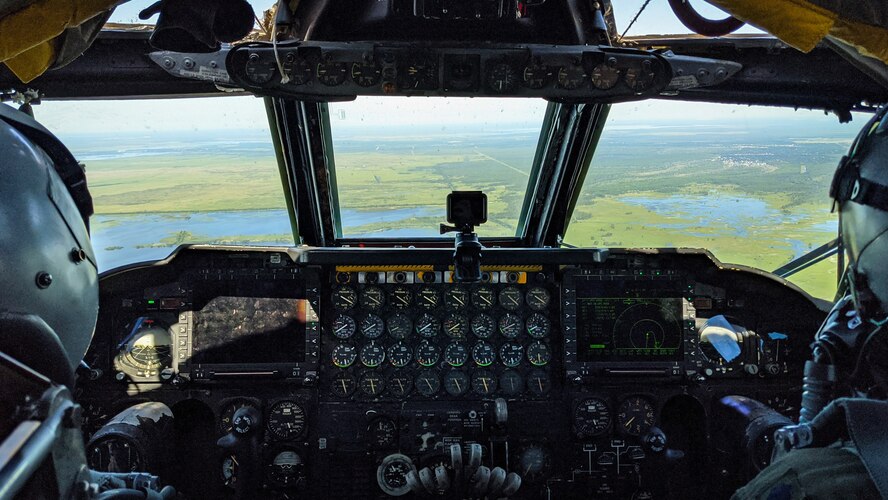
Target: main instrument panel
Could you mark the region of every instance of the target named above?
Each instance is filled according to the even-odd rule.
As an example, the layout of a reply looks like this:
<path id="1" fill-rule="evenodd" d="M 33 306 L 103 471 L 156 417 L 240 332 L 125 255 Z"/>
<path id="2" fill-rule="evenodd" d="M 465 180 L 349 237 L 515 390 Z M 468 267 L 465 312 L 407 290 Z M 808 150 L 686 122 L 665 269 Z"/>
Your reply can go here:
<path id="1" fill-rule="evenodd" d="M 176 436 L 161 445 L 174 450 L 175 464 L 132 453 L 130 443 L 104 440 L 89 451 L 93 468 L 110 469 L 148 467 L 188 493 L 228 497 L 257 495 L 359 498 L 420 497 L 444 494 L 536 498 L 587 496 L 655 498 L 721 496 L 732 491 L 731 456 L 717 445 L 716 400 L 737 393 L 765 401 L 792 416 L 797 410 L 806 344 L 824 314 L 803 292 L 762 272 L 721 266 L 704 252 L 486 249 L 481 283 L 454 283 L 449 250 L 392 250 L 215 248 L 184 248 L 163 264 L 119 270 L 102 277 L 100 319 L 79 389 L 91 431 L 131 404 L 154 400 L 168 405 L 175 417 Z M 705 481 L 711 474 L 722 474 L 718 485 Z"/>

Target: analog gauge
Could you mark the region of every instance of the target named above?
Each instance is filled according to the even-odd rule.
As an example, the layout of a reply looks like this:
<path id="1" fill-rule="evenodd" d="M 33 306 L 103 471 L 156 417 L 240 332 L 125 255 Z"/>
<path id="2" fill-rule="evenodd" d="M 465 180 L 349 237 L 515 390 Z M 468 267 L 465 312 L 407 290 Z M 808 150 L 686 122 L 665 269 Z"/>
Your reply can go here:
<path id="1" fill-rule="evenodd" d="M 499 384 L 500 390 L 504 395 L 513 396 L 520 394 L 524 389 L 524 381 L 521 375 L 516 370 L 506 370 L 500 375 Z"/>
<path id="2" fill-rule="evenodd" d="M 330 388 L 334 395 L 341 398 L 345 398 L 351 395 L 354 391 L 356 389 L 357 383 L 351 375 L 345 372 L 341 372 L 336 374 L 331 382 Z"/>
<path id="3" fill-rule="evenodd" d="M 497 379 L 493 372 L 486 370 L 479 370 L 474 373 L 471 380 L 473 391 L 481 395 L 489 395 L 496 391 L 497 385 Z"/>
<path id="4" fill-rule="evenodd" d="M 417 318 L 415 325 L 416 332 L 421 336 L 425 338 L 432 338 L 436 336 L 441 326 L 439 320 L 427 313 L 424 313 Z"/>
<path id="5" fill-rule="evenodd" d="M 388 347 L 387 352 L 389 362 L 395 367 L 405 367 L 412 361 L 413 355 L 409 347 L 404 342 L 398 342 Z"/>
<path id="6" fill-rule="evenodd" d="M 137 448 L 129 439 L 115 436 L 109 436 L 99 440 L 91 445 L 88 454 L 87 460 L 90 468 L 101 472 L 126 473 L 144 470 L 143 459 Z"/>
<path id="7" fill-rule="evenodd" d="M 388 386 L 389 393 L 399 398 L 406 397 L 410 392 L 413 385 L 413 381 L 412 377 L 399 371 L 394 374 L 389 378 L 387 386 Z"/>
<path id="8" fill-rule="evenodd" d="M 282 487 L 292 487 L 296 485 L 301 478 L 303 466 L 303 462 L 300 456 L 294 451 L 282 451 L 276 455 L 269 467 L 269 475 L 274 483 Z"/>
<path id="9" fill-rule="evenodd" d="M 363 365 L 370 368 L 374 368 L 380 366 L 385 359 L 385 347 L 375 341 L 370 341 L 361 348 L 360 355 L 360 359 Z"/>
<path id="10" fill-rule="evenodd" d="M 221 469 L 221 476 L 223 480 L 223 484 L 227 487 L 234 488 L 238 478 L 239 465 L 235 455 L 228 455 L 223 459 Z"/>
<path id="11" fill-rule="evenodd" d="M 614 87 L 619 80 L 620 76 L 619 70 L 606 64 L 602 63 L 594 67 L 590 75 L 590 79 L 595 87 L 601 90 L 608 90 Z"/>
<path id="12" fill-rule="evenodd" d="M 552 468 L 551 452 L 536 444 L 532 444 L 520 451 L 518 461 L 518 469 L 524 482 L 531 484 L 537 483 L 550 475 Z"/>
<path id="13" fill-rule="evenodd" d="M 399 308 L 405 308 L 410 306 L 413 299 L 413 294 L 410 289 L 402 286 L 398 286 L 391 292 L 390 301 L 393 306 Z"/>
<path id="14" fill-rule="evenodd" d="M 467 306 L 470 298 L 469 294 L 464 288 L 453 288 L 446 291 L 444 298 L 445 306 L 452 309 L 461 309 Z"/>
<path id="15" fill-rule="evenodd" d="M 312 80 L 314 73 L 312 65 L 307 60 L 297 58 L 295 53 L 291 53 L 286 54 L 283 65 L 283 71 L 288 77 L 291 83 L 295 85 L 302 85 Z"/>
<path id="16" fill-rule="evenodd" d="M 633 396 L 623 401 L 620 406 L 617 413 L 618 425 L 621 430 L 629 435 L 638 436 L 647 432 L 654 424 L 654 406 L 646 399 L 639 396 Z"/>
<path id="17" fill-rule="evenodd" d="M 435 345 L 427 341 L 422 341 L 417 347 L 415 353 L 415 358 L 419 363 L 420 365 L 428 367 L 434 365 L 438 362 L 441 353 L 439 348 Z"/>
<path id="18" fill-rule="evenodd" d="M 470 381 L 468 375 L 462 371 L 452 370 L 445 375 L 444 380 L 444 387 L 446 392 L 452 396 L 460 396 L 466 393 L 470 386 Z"/>
<path id="19" fill-rule="evenodd" d="M 550 331 L 551 325 L 549 320 L 543 315 L 539 313 L 535 313 L 528 317 L 526 324 L 526 329 L 528 333 L 532 338 L 541 339 L 547 337 Z"/>
<path id="20" fill-rule="evenodd" d="M 468 350 L 464 344 L 454 342 L 449 344 L 445 347 L 443 356 L 446 363 L 454 367 L 458 367 L 464 365 L 468 358 Z"/>
<path id="21" fill-rule="evenodd" d="M 530 363 L 536 366 L 543 366 L 549 363 L 551 359 L 551 352 L 547 343 L 536 341 L 527 346 L 527 358 Z"/>
<path id="22" fill-rule="evenodd" d="M 385 389 L 385 379 L 381 374 L 374 372 L 367 372 L 360 377 L 358 385 L 362 393 L 371 397 L 378 397 Z"/>
<path id="23" fill-rule="evenodd" d="M 508 310 L 513 311 L 518 310 L 521 306 L 523 302 L 523 297 L 521 291 L 515 287 L 508 287 L 499 292 L 499 302 L 502 307 Z"/>
<path id="24" fill-rule="evenodd" d="M 348 71 L 346 63 L 334 62 L 318 62 L 316 69 L 316 75 L 318 79 L 323 85 L 330 86 L 337 86 L 341 84 L 345 81 Z"/>
<path id="25" fill-rule="evenodd" d="M 463 315 L 455 313 L 450 313 L 445 319 L 443 324 L 444 332 L 448 337 L 461 340 L 466 338 L 468 327 L 468 323 L 467 318 Z"/>
<path id="26" fill-rule="evenodd" d="M 610 428 L 611 420 L 610 411 L 606 402 L 600 398 L 589 398 L 580 402 L 576 407 L 574 413 L 574 428 L 578 437 L 584 438 L 601 435 Z"/>
<path id="27" fill-rule="evenodd" d="M 512 313 L 508 313 L 501 317 L 498 324 L 501 334 L 508 339 L 516 339 L 521 333 L 523 328 L 522 325 L 522 321 L 520 317 Z"/>
<path id="28" fill-rule="evenodd" d="M 515 90 L 517 83 L 517 76 L 514 68 L 509 63 L 501 62 L 493 66 L 488 74 L 488 85 L 490 89 L 497 93 L 509 93 Z"/>
<path id="29" fill-rule="evenodd" d="M 527 388 L 533 395 L 540 396 L 547 394 L 551 389 L 551 380 L 548 374 L 544 370 L 536 369 L 530 372 L 527 377 Z"/>
<path id="30" fill-rule="evenodd" d="M 229 434 L 232 430 L 233 422 L 232 422 L 235 412 L 240 409 L 245 407 L 256 408 L 255 404 L 246 400 L 237 400 L 227 404 L 222 410 L 220 416 L 219 427 L 222 434 Z"/>
<path id="31" fill-rule="evenodd" d="M 520 344 L 513 342 L 505 342 L 500 348 L 499 353 L 501 361 L 506 367 L 514 367 L 519 366 L 524 356 L 524 349 Z"/>
<path id="32" fill-rule="evenodd" d="M 421 370 L 416 378 L 415 383 L 417 391 L 424 396 L 430 397 L 437 393 L 440 388 L 440 380 L 433 370 Z"/>
<path id="33" fill-rule="evenodd" d="M 654 74 L 648 71 L 636 68 L 630 68 L 626 70 L 624 78 L 628 86 L 633 90 L 638 93 L 646 91 L 650 87 L 654 80 Z"/>
<path id="34" fill-rule="evenodd" d="M 496 355 L 493 347 L 488 342 L 480 341 L 473 346 L 472 353 L 472 357 L 475 363 L 479 366 L 489 366 L 495 361 Z"/>
<path id="35" fill-rule="evenodd" d="M 528 306 L 532 309 L 538 311 L 545 310 L 549 305 L 551 298 L 549 291 L 542 287 L 533 287 L 526 293 L 526 301 Z"/>
<path id="36" fill-rule="evenodd" d="M 410 472 L 416 473 L 416 469 L 411 460 L 407 456 L 400 454 L 391 454 L 384 459 L 377 470 L 377 481 L 380 488 L 383 492 L 389 496 L 396 497 L 407 495 L 411 490 L 406 478 Z"/>
<path id="37" fill-rule="evenodd" d="M 380 417 L 375 419 L 368 425 L 367 432 L 367 437 L 368 441 L 373 448 L 378 449 L 390 448 L 397 444 L 398 432 L 396 423 L 391 419 L 387 417 Z"/>
<path id="38" fill-rule="evenodd" d="M 354 308 L 358 301 L 357 293 L 354 289 L 347 287 L 342 287 L 333 292 L 332 300 L 334 308 L 344 311 Z"/>
<path id="39" fill-rule="evenodd" d="M 471 323 L 471 329 L 474 335 L 479 338 L 486 339 L 490 338 L 494 334 L 496 327 L 493 317 L 483 313 L 474 317 Z"/>
<path id="40" fill-rule="evenodd" d="M 409 317 L 401 313 L 397 313 L 387 319 L 387 328 L 391 337 L 398 339 L 405 339 L 409 334 L 413 327 L 412 322 Z"/>
<path id="41" fill-rule="evenodd" d="M 417 61 L 417 63 L 398 68 L 399 72 L 398 84 L 399 90 L 436 90 L 438 87 L 438 65 L 433 61 Z"/>
<path id="42" fill-rule="evenodd" d="M 352 64 L 351 71 L 351 79 L 358 85 L 364 87 L 370 87 L 375 85 L 379 82 L 381 74 L 381 69 L 373 63 L 356 63 L 358 62 Z"/>
<path id="43" fill-rule="evenodd" d="M 346 368 L 352 365 L 355 361 L 357 357 L 357 351 L 354 345 L 350 344 L 338 344 L 333 349 L 331 354 L 332 360 L 334 365 L 340 368 Z"/>
<path id="44" fill-rule="evenodd" d="M 272 60 L 263 60 L 258 54 L 254 53 L 249 55 L 245 67 L 245 75 L 248 80 L 255 84 L 263 84 L 268 83 L 272 79 L 276 72 L 276 63 Z"/>
<path id="45" fill-rule="evenodd" d="M 480 287 L 472 292 L 472 303 L 478 308 L 484 310 L 489 310 L 495 305 L 496 299 L 495 291 L 487 287 Z"/>
<path id="46" fill-rule="evenodd" d="M 580 88 L 585 83 L 586 77 L 585 71 L 583 67 L 579 65 L 569 65 L 560 68 L 557 77 L 558 86 L 567 90 L 574 90 Z"/>
<path id="47" fill-rule="evenodd" d="M 436 308 L 440 301 L 440 295 L 436 289 L 426 287 L 420 290 L 417 295 L 416 300 L 418 306 L 428 310 Z"/>
<path id="48" fill-rule="evenodd" d="M 305 411 L 300 405 L 293 401 L 281 401 L 272 406 L 267 419 L 267 427 L 271 434 L 280 439 L 295 439 L 301 435 L 305 427 Z"/>
<path id="49" fill-rule="evenodd" d="M 540 89 L 546 86 L 551 80 L 552 76 L 552 72 L 546 65 L 532 64 L 525 67 L 523 73 L 523 84 L 527 87 L 533 89 Z"/>
<path id="50" fill-rule="evenodd" d="M 360 325 L 361 332 L 366 338 L 373 339 L 377 339 L 383 335 L 385 328 L 382 318 L 374 314 L 369 314 L 361 320 Z"/>
<path id="51" fill-rule="evenodd" d="M 376 310 L 382 307 L 385 302 L 385 293 L 381 288 L 374 286 L 369 286 L 364 289 L 360 298 L 360 302 L 363 307 L 367 309 Z"/>
<path id="52" fill-rule="evenodd" d="M 336 338 L 344 340 L 350 338 L 355 332 L 357 327 L 355 321 L 352 317 L 339 313 L 335 319 L 332 326 L 333 334 Z"/>
<path id="53" fill-rule="evenodd" d="M 171 335 L 166 325 L 154 319 L 147 317 L 139 317 L 128 330 L 130 332 L 126 339 L 120 352 L 115 359 L 117 363 L 136 369 L 136 375 L 143 377 L 155 375 L 160 371 L 171 366 L 172 359 L 171 346 Z"/>

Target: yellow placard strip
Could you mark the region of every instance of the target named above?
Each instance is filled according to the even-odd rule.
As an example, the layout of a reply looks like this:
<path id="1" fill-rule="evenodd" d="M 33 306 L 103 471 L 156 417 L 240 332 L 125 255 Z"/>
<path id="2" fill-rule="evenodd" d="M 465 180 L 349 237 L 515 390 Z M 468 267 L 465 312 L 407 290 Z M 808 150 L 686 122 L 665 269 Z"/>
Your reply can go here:
<path id="1" fill-rule="evenodd" d="M 413 265 L 391 265 L 387 266 L 336 266 L 336 272 L 395 272 L 402 271 L 407 272 L 430 271 L 434 271 L 434 266 L 430 265 L 421 266 Z"/>

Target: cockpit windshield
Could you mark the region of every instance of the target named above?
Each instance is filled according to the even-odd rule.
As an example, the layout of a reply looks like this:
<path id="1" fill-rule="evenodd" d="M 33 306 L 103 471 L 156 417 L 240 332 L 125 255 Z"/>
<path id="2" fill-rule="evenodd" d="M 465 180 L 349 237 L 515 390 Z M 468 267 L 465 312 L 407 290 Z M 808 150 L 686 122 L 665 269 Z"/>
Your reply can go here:
<path id="1" fill-rule="evenodd" d="M 328 104 L 332 140 L 334 170 L 339 213 L 335 215 L 337 238 L 400 238 L 439 237 L 438 224 L 445 221 L 446 195 L 455 190 L 481 190 L 488 195 L 488 222 L 477 229 L 481 237 L 513 237 L 517 235 L 526 191 L 534 175 L 534 161 L 548 102 L 541 100 L 478 98 L 360 97 L 354 101 Z"/>

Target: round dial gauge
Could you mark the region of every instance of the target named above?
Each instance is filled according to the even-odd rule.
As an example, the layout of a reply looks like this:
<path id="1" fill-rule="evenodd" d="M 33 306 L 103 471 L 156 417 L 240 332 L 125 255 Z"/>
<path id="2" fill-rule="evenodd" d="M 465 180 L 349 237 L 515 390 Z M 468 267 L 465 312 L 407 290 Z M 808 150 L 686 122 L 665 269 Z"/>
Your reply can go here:
<path id="1" fill-rule="evenodd" d="M 330 388 L 334 395 L 341 398 L 345 398 L 351 395 L 355 391 L 357 384 L 354 378 L 349 374 L 345 372 L 337 373 L 331 382 Z"/>
<path id="2" fill-rule="evenodd" d="M 472 303 L 478 308 L 484 310 L 489 310 L 496 304 L 496 295 L 494 291 L 487 287 L 480 287 L 472 292 Z"/>
<path id="3" fill-rule="evenodd" d="M 532 444 L 519 452 L 518 465 L 519 469 L 522 473 L 522 479 L 529 484 L 537 483 L 550 475 L 552 467 L 550 451 L 536 444 Z"/>
<path id="4" fill-rule="evenodd" d="M 280 486 L 285 487 L 295 486 L 300 479 L 303 463 L 301 458 L 295 451 L 283 451 L 276 455 L 269 467 L 269 475 L 274 483 Z"/>
<path id="5" fill-rule="evenodd" d="M 512 92 L 516 88 L 518 79 L 514 68 L 509 63 L 501 62 L 492 67 L 488 75 L 488 85 L 490 89 L 497 93 L 507 93 Z"/>
<path id="6" fill-rule="evenodd" d="M 653 83 L 655 78 L 653 73 L 636 68 L 630 68 L 626 70 L 624 78 L 629 87 L 636 92 L 645 92 Z"/>
<path id="7" fill-rule="evenodd" d="M 636 436 L 646 433 L 654 424 L 654 407 L 647 399 L 639 396 L 633 396 L 623 401 L 619 407 L 617 415 L 618 426 L 625 433 Z"/>
<path id="8" fill-rule="evenodd" d="M 408 365 L 413 359 L 413 355 L 409 347 L 404 342 L 397 342 L 389 347 L 387 350 L 388 359 L 391 364 L 396 367 L 403 367 Z"/>
<path id="9" fill-rule="evenodd" d="M 295 439 L 301 435 L 305 427 L 305 411 L 300 405 L 293 401 L 281 401 L 274 405 L 269 412 L 267 423 L 267 427 L 271 434 L 280 439 Z"/>
<path id="10" fill-rule="evenodd" d="M 433 370 L 421 370 L 416 378 L 415 385 L 418 392 L 424 396 L 429 397 L 437 393 L 440 388 L 440 380 Z"/>
<path id="11" fill-rule="evenodd" d="M 544 370 L 536 369 L 530 372 L 527 377 L 527 388 L 533 395 L 540 396 L 548 394 L 551 389 L 552 383 L 548 374 Z"/>
<path id="12" fill-rule="evenodd" d="M 488 342 L 480 341 L 473 346 L 472 355 L 474 362 L 479 366 L 489 366 L 495 361 L 496 355 L 493 347 Z"/>
<path id="13" fill-rule="evenodd" d="M 619 70 L 603 63 L 594 67 L 590 75 L 590 79 L 595 87 L 602 90 L 608 90 L 614 87 L 619 80 L 620 76 Z"/>
<path id="14" fill-rule="evenodd" d="M 497 385 L 497 379 L 494 373 L 487 370 L 479 370 L 474 373 L 472 379 L 472 388 L 477 394 L 484 395 L 489 395 L 496 391 Z"/>
<path id="15" fill-rule="evenodd" d="M 437 290 L 430 288 L 423 288 L 417 293 L 416 302 L 419 307 L 429 310 L 437 307 L 440 301 L 440 295 Z"/>
<path id="16" fill-rule="evenodd" d="M 398 87 L 403 90 L 434 90 L 438 88 L 438 68 L 434 61 L 423 61 L 400 68 L 399 69 Z"/>
<path id="17" fill-rule="evenodd" d="M 222 434 L 227 434 L 232 431 L 233 425 L 232 420 L 235 412 L 240 408 L 249 407 L 256 408 L 256 405 L 249 401 L 243 400 L 238 400 L 229 403 L 224 407 L 220 415 L 219 427 Z"/>
<path id="18" fill-rule="evenodd" d="M 221 469 L 221 476 L 223 480 L 223 484 L 227 487 L 231 487 L 233 488 L 236 483 L 239 470 L 238 462 L 235 455 L 228 455 L 223 459 Z"/>
<path id="19" fill-rule="evenodd" d="M 249 55 L 245 67 L 245 75 L 248 80 L 255 84 L 264 84 L 269 82 L 274 76 L 276 72 L 276 64 L 273 60 L 265 61 L 256 53 Z"/>
<path id="20" fill-rule="evenodd" d="M 387 386 L 390 393 L 396 397 L 402 398 L 408 395 L 412 389 L 413 383 L 412 377 L 399 371 L 394 374 L 389 378 Z"/>
<path id="21" fill-rule="evenodd" d="M 89 467 L 96 470 L 119 473 L 127 473 L 143 470 L 143 458 L 134 445 L 128 439 L 115 436 L 109 436 L 93 443 L 87 453 L 87 459 Z"/>
<path id="22" fill-rule="evenodd" d="M 116 360 L 124 365 L 137 369 L 139 376 L 146 376 L 170 366 L 172 361 L 171 344 L 171 336 L 167 327 L 156 320 L 146 317 L 140 317 L 128 331 L 132 331 Z"/>
<path id="23" fill-rule="evenodd" d="M 518 310 L 523 305 L 523 297 L 521 291 L 515 287 L 505 287 L 499 294 L 499 301 L 501 306 L 506 309 L 512 311 Z"/>
<path id="24" fill-rule="evenodd" d="M 295 53 L 291 53 L 286 54 L 283 65 L 283 70 L 288 77 L 291 83 L 295 85 L 302 85 L 312 80 L 314 73 L 312 66 L 307 60 L 297 58 Z"/>
<path id="25" fill-rule="evenodd" d="M 398 431 L 396 423 L 391 419 L 387 417 L 380 417 L 371 422 L 367 429 L 367 437 L 370 444 L 377 449 L 389 448 L 397 444 Z"/>
<path id="26" fill-rule="evenodd" d="M 391 292 L 390 299 L 392 306 L 399 308 L 405 308 L 410 306 L 413 300 L 413 294 L 410 289 L 402 286 L 398 286 Z"/>
<path id="27" fill-rule="evenodd" d="M 359 387 L 362 393 L 371 397 L 378 397 L 385 389 L 385 379 L 381 374 L 374 372 L 367 372 L 362 375 L 359 381 Z"/>
<path id="28" fill-rule="evenodd" d="M 500 348 L 499 355 L 500 353 L 500 358 L 503 364 L 508 367 L 514 367 L 519 366 L 524 356 L 524 349 L 520 344 L 513 342 L 505 342 Z"/>
<path id="29" fill-rule="evenodd" d="M 515 339 L 521 334 L 522 328 L 522 321 L 520 317 L 512 313 L 508 313 L 501 317 L 498 324 L 501 334 L 508 339 Z"/>
<path id="30" fill-rule="evenodd" d="M 367 309 L 376 310 L 382 307 L 385 302 L 385 292 L 380 288 L 375 286 L 365 287 L 360 298 L 360 304 Z"/>
<path id="31" fill-rule="evenodd" d="M 353 344 L 338 344 L 333 349 L 331 355 L 333 364 L 340 368 L 346 368 L 352 365 L 357 358 L 357 350 Z"/>
<path id="32" fill-rule="evenodd" d="M 336 338 L 344 340 L 350 338 L 355 333 L 357 326 L 355 320 L 351 317 L 340 313 L 334 320 L 332 327 L 333 334 Z"/>
<path id="33" fill-rule="evenodd" d="M 578 437 L 583 438 L 601 435 L 610 428 L 611 420 L 610 411 L 606 402 L 600 398 L 589 398 L 580 402 L 576 407 L 574 413 L 574 425 L 575 431 Z"/>
<path id="34" fill-rule="evenodd" d="M 349 287 L 342 287 L 333 292 L 332 299 L 334 308 L 343 311 L 349 310 L 355 307 L 358 302 L 358 296 L 355 290 Z"/>
<path id="35" fill-rule="evenodd" d="M 473 318 L 471 324 L 471 329 L 474 335 L 479 338 L 486 339 L 490 338 L 494 334 L 496 327 L 494 319 L 487 314 L 482 313 Z"/>
<path id="36" fill-rule="evenodd" d="M 445 319 L 443 325 L 445 334 L 451 338 L 456 339 L 465 339 L 468 331 L 468 323 L 467 318 L 463 315 L 455 313 L 450 313 Z"/>
<path id="37" fill-rule="evenodd" d="M 427 338 L 431 338 L 437 335 L 441 325 L 438 319 L 428 313 L 424 313 L 417 318 L 415 324 L 416 332 L 422 337 Z"/>
<path id="38" fill-rule="evenodd" d="M 535 313 L 528 317 L 526 324 L 526 329 L 528 333 L 532 338 L 541 339 L 547 337 L 551 328 L 551 324 L 547 317 L 539 313 Z"/>
<path id="39" fill-rule="evenodd" d="M 536 64 L 532 64 L 525 67 L 522 74 L 523 80 L 523 84 L 527 87 L 533 89 L 540 89 L 546 86 L 551 80 L 552 76 L 552 72 L 547 66 Z"/>
<path id="40" fill-rule="evenodd" d="M 373 63 L 353 63 L 351 70 L 351 79 L 358 85 L 364 87 L 370 87 L 375 85 L 379 82 L 381 75 L 381 69 Z"/>
<path id="41" fill-rule="evenodd" d="M 444 380 L 444 387 L 447 393 L 453 396 L 459 396 L 465 394 L 468 390 L 470 386 L 470 381 L 468 375 L 462 371 L 452 370 L 445 375 Z"/>
<path id="42" fill-rule="evenodd" d="M 520 394 L 524 389 L 524 380 L 518 372 L 514 370 L 505 370 L 500 376 L 499 383 L 500 391 L 505 395 L 512 396 Z"/>
<path id="43" fill-rule="evenodd" d="M 454 342 L 449 344 L 445 347 L 443 356 L 446 363 L 454 367 L 458 367 L 464 365 L 468 358 L 468 350 L 464 344 Z"/>
<path id="44" fill-rule="evenodd" d="M 526 301 L 528 306 L 532 309 L 538 311 L 545 310 L 549 305 L 551 298 L 551 296 L 548 290 L 542 287 L 533 287 L 526 293 Z"/>
<path id="45" fill-rule="evenodd" d="M 374 314 L 369 314 L 362 319 L 360 323 L 360 328 L 361 332 L 366 338 L 373 339 L 377 339 L 383 335 L 385 328 L 382 318 Z"/>
<path id="46" fill-rule="evenodd" d="M 530 363 L 536 366 L 543 366 L 549 363 L 551 359 L 551 352 L 547 343 L 536 341 L 527 346 L 527 358 Z"/>
<path id="47" fill-rule="evenodd" d="M 360 354 L 360 358 L 363 365 L 370 368 L 374 368 L 380 366 L 385 359 L 385 354 L 386 354 L 384 346 L 374 341 L 370 341 L 361 348 Z"/>
<path id="48" fill-rule="evenodd" d="M 557 77 L 558 86 L 567 90 L 574 90 L 580 88 L 584 83 L 586 79 L 585 69 L 579 65 L 569 65 L 560 68 Z"/>
<path id="49" fill-rule="evenodd" d="M 469 293 L 464 288 L 452 288 L 445 293 L 444 300 L 446 307 L 453 309 L 461 309 L 467 306 L 470 299 Z"/>
<path id="50" fill-rule="evenodd" d="M 427 341 L 423 341 L 416 347 L 415 357 L 419 364 L 427 367 L 435 365 L 438 361 L 441 353 L 439 348 L 435 345 Z"/>
<path id="51" fill-rule="evenodd" d="M 407 481 L 406 477 L 411 471 L 415 473 L 416 470 L 412 462 L 407 456 L 400 454 L 392 454 L 385 458 L 377 470 L 377 481 L 380 488 L 385 494 L 395 497 L 402 496 L 410 493 L 410 486 Z"/>
<path id="52" fill-rule="evenodd" d="M 332 62 L 321 62 L 317 64 L 316 71 L 317 78 L 323 85 L 330 86 L 337 86 L 341 84 L 345 81 L 348 71 L 346 63 Z"/>
<path id="53" fill-rule="evenodd" d="M 397 313 L 387 319 L 387 328 L 391 337 L 398 339 L 405 339 L 409 334 L 413 327 L 412 322 L 409 317 L 401 313 Z"/>

